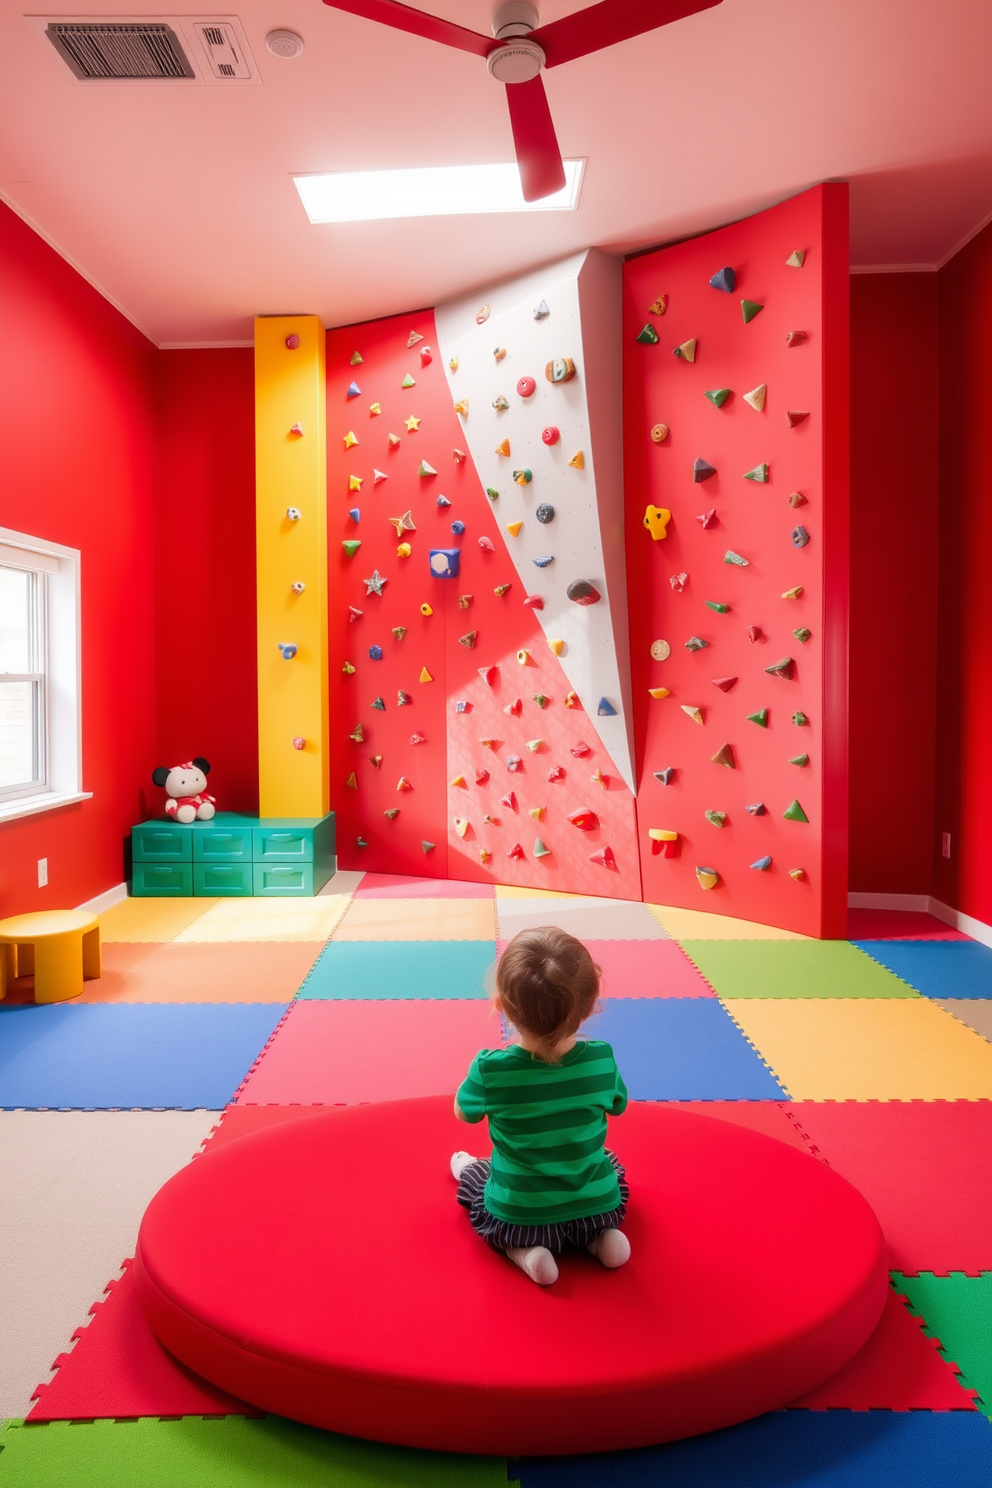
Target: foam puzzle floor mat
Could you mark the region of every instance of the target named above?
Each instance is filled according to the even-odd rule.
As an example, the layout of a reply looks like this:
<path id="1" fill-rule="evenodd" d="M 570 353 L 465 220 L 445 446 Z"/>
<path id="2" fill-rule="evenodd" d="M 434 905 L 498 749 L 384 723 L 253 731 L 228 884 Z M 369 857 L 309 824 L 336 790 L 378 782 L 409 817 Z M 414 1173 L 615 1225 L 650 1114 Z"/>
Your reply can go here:
<path id="1" fill-rule="evenodd" d="M 910 1308 L 920 1319 L 925 1333 L 939 1343 L 942 1354 L 960 1369 L 962 1385 L 976 1391 L 978 1408 L 987 1416 L 992 1416 L 992 1269 L 977 1277 L 965 1276 L 959 1273 L 937 1276 L 924 1272 L 914 1276 L 896 1274 L 893 1279 L 897 1290 L 907 1297 Z"/>
<path id="2" fill-rule="evenodd" d="M 186 929 L 219 901 L 212 898 L 129 898 L 121 901 L 99 915 L 101 942 L 167 942 Z"/>
<path id="3" fill-rule="evenodd" d="M 992 1098 L 992 1046 L 925 998 L 900 999 L 735 999 L 729 1004 L 730 1014 L 794 1100 L 982 1100 Z"/>
<path id="4" fill-rule="evenodd" d="M 491 944 L 496 938 L 495 901 L 491 898 L 443 898 L 393 899 L 355 899 L 334 932 L 336 941 L 467 941 L 488 940 Z"/>
<path id="5" fill-rule="evenodd" d="M 901 998 L 918 996 L 913 989 L 846 941 L 753 941 L 743 942 L 680 939 L 681 946 L 720 998 Z"/>
<path id="6" fill-rule="evenodd" d="M 848 912 L 847 934 L 850 941 L 875 940 L 969 940 L 965 934 L 928 913 L 910 911 L 850 908 Z"/>
<path id="7" fill-rule="evenodd" d="M 736 918 L 699 911 L 654 904 L 647 906 L 670 936 L 675 939 L 748 941 L 755 940 L 785 940 L 806 941 L 810 938 L 799 933 Z"/>
<path id="8" fill-rule="evenodd" d="M 355 900 L 402 899 L 412 898 L 431 899 L 475 899 L 492 901 L 495 895 L 494 886 L 488 883 L 477 883 L 459 880 L 420 878 L 409 876 L 365 873 L 355 891 Z"/>
<path id="9" fill-rule="evenodd" d="M 335 938 L 324 948 L 299 992 L 301 1000 L 460 1000 L 487 997 L 486 978 L 495 960 L 494 940 L 406 941 L 339 940 Z"/>
<path id="10" fill-rule="evenodd" d="M 83 995 L 73 1003 L 261 1003 L 288 1002 L 294 997 L 321 950 L 320 942 L 259 942 L 251 945 L 212 943 L 113 943 L 102 946 L 102 977 L 84 983 Z"/>
<path id="11" fill-rule="evenodd" d="M 772 1100 L 783 1098 L 783 1089 L 717 1000 L 694 999 L 604 999 L 592 1025 L 593 1035 L 612 1045 L 631 1098 L 642 1100 L 701 1100 L 708 1099 Z"/>
<path id="12" fill-rule="evenodd" d="M 220 900 L 174 938 L 181 942 L 244 942 L 327 941 L 351 902 L 350 894 L 310 898 L 264 898 Z"/>
<path id="13" fill-rule="evenodd" d="M 975 941 L 963 940 L 947 943 L 889 940 L 859 942 L 860 948 L 882 966 L 887 968 L 926 996 L 948 999 L 992 999 L 992 949 Z"/>
<path id="14" fill-rule="evenodd" d="M 502 1046 L 501 1027 L 487 1000 L 457 1002 L 311 1001 L 298 1000 L 238 1094 L 237 1103 L 345 1104 L 454 1093 L 480 1049 Z"/>
<path id="15" fill-rule="evenodd" d="M 303 1488 L 471 1488 L 507 1488 L 507 1466 L 504 1460 L 418 1452 L 339 1436 L 271 1416 L 253 1420 L 238 1416 L 210 1418 L 188 1416 L 178 1420 L 96 1421 L 89 1423 L 52 1422 L 33 1425 L 12 1421 L 0 1428 L 0 1483 L 3 1488 Z"/>
<path id="16" fill-rule="evenodd" d="M 616 901 L 589 901 L 579 902 L 543 900 L 538 903 L 522 899 L 497 900 L 497 914 L 499 937 L 505 940 L 526 929 L 555 926 L 581 939 L 589 937 L 599 940 L 621 939 L 662 940 L 670 937 L 646 905 Z"/>
<path id="17" fill-rule="evenodd" d="M 585 944 L 603 972 L 601 991 L 605 998 L 712 998 L 715 994 L 675 941 L 609 940 L 586 939 Z"/>
<path id="18" fill-rule="evenodd" d="M 971 1028 L 992 1043 L 992 999 L 955 999 L 933 998 L 934 1002 L 952 1015 L 960 1022 Z"/>
<path id="19" fill-rule="evenodd" d="M 286 1011 L 286 1004 L 222 1005 L 54 1005 L 14 1007 L 0 1011 L 0 1109 L 223 1109 Z"/>

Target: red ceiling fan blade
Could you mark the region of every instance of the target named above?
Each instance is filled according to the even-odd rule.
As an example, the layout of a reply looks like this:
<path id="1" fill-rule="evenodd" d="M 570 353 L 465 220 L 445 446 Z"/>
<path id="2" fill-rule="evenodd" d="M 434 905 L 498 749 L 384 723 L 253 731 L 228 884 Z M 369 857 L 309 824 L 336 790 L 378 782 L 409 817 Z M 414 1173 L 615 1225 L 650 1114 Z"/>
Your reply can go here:
<path id="1" fill-rule="evenodd" d="M 605 49 L 620 42 L 649 32 L 719 4 L 722 0 L 602 0 L 597 4 L 564 17 L 530 33 L 530 38 L 545 50 L 547 68 Z"/>
<path id="2" fill-rule="evenodd" d="M 403 4 L 396 0 L 323 0 L 329 7 L 434 41 L 484 57 L 492 50 L 494 43 L 492 38 L 461 27 L 451 22 Z"/>
<path id="3" fill-rule="evenodd" d="M 565 175 L 555 131 L 542 79 L 539 74 L 527 82 L 505 84 L 511 124 L 524 199 L 529 202 L 539 200 L 562 189 L 565 184 Z"/>

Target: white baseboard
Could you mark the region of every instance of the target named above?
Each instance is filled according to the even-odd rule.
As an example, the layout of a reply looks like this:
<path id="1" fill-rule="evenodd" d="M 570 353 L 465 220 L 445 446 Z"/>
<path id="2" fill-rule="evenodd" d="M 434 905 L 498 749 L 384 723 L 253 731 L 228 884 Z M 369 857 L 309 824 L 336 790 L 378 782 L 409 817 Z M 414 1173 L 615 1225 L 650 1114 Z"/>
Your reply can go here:
<path id="1" fill-rule="evenodd" d="M 992 947 L 992 926 L 948 905 L 934 896 L 913 894 L 865 893 L 851 892 L 848 896 L 848 907 L 925 912 L 985 945 Z"/>
<path id="2" fill-rule="evenodd" d="M 107 910 L 128 897 L 127 883 L 122 882 L 85 902 L 76 907 L 95 913 L 100 913 Z"/>

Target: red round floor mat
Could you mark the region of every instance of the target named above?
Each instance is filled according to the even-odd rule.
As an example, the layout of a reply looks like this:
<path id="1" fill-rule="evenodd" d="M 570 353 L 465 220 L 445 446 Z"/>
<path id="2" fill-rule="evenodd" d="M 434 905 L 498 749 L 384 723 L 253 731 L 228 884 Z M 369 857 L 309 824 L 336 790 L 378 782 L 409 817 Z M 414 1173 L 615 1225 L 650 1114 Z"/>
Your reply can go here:
<path id="1" fill-rule="evenodd" d="M 449 1153 L 460 1148 L 486 1154 L 485 1131 L 455 1122 L 449 1096 L 342 1108 L 258 1132 L 202 1156 L 171 1179 L 151 1201 L 141 1225 L 134 1273 L 142 1306 L 163 1345 L 200 1375 L 258 1407 L 343 1433 L 417 1447 L 501 1455 L 577 1453 L 652 1444 L 719 1428 L 786 1404 L 832 1375 L 862 1347 L 881 1316 L 887 1289 L 885 1246 L 875 1215 L 857 1191 L 818 1160 L 756 1132 L 669 1105 L 635 1104 L 611 1124 L 609 1142 L 626 1166 L 632 1196 L 625 1224 L 633 1255 L 626 1267 L 610 1273 L 585 1253 L 565 1254 L 558 1283 L 541 1289 L 473 1234 L 448 1170 Z"/>

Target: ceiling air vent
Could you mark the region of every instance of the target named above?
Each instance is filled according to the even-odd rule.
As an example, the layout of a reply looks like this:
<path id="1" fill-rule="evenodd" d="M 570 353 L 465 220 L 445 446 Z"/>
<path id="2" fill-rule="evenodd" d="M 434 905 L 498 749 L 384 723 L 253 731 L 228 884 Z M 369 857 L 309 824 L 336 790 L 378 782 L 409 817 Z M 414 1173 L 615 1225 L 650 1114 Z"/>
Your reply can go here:
<path id="1" fill-rule="evenodd" d="M 174 30 L 166 23 L 137 21 L 105 22 L 52 21 L 46 27 L 46 34 L 78 80 L 116 80 L 194 78 L 196 74 Z"/>

